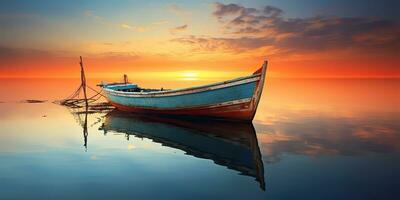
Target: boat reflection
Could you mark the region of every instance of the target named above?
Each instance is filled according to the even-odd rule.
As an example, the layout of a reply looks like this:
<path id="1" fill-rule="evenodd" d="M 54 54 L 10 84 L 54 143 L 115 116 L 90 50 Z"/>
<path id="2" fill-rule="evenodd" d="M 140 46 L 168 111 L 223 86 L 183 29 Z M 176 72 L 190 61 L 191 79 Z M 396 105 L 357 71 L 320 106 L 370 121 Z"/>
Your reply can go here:
<path id="1" fill-rule="evenodd" d="M 127 138 L 131 135 L 142 138 L 147 138 L 162 145 L 182 150 L 188 154 L 200 158 L 211 159 L 215 163 L 240 172 L 240 174 L 253 177 L 258 181 L 261 189 L 265 191 L 264 170 L 261 155 L 257 139 L 253 125 L 248 123 L 237 123 L 217 121 L 212 121 L 200 119 L 183 119 L 148 116 L 140 116 L 114 110 L 106 115 L 104 123 L 101 128 L 105 131 L 113 131 L 127 134 Z"/>

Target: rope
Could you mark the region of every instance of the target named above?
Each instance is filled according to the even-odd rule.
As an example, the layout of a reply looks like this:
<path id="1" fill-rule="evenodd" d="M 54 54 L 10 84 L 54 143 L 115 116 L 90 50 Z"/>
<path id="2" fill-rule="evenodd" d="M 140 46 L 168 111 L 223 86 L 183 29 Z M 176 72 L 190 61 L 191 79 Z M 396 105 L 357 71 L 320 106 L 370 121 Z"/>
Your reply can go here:
<path id="1" fill-rule="evenodd" d="M 63 99 L 56 102 L 62 105 L 72 108 L 81 108 L 85 106 L 83 104 L 87 102 L 92 104 L 93 103 L 99 100 L 100 100 L 101 97 L 106 97 L 102 94 L 103 90 L 102 88 L 100 91 L 99 91 L 87 85 L 85 86 L 96 93 L 90 97 L 86 99 L 82 98 L 80 98 L 80 94 L 83 89 L 84 89 L 82 83 L 73 93 L 66 98 Z M 95 107 L 98 105 L 91 105 Z"/>
<path id="2" fill-rule="evenodd" d="M 101 91 L 99 92 L 91 87 L 87 85 L 88 88 L 98 93 L 95 95 L 99 94 L 104 97 L 106 98 L 106 96 L 105 96 L 100 93 L 104 90 L 103 89 L 99 90 Z"/>
<path id="3" fill-rule="evenodd" d="M 71 99 L 74 98 L 79 95 L 80 92 L 82 88 L 82 84 L 81 86 L 79 86 L 77 90 L 72 94 L 68 97 L 63 100 L 67 99 Z"/>

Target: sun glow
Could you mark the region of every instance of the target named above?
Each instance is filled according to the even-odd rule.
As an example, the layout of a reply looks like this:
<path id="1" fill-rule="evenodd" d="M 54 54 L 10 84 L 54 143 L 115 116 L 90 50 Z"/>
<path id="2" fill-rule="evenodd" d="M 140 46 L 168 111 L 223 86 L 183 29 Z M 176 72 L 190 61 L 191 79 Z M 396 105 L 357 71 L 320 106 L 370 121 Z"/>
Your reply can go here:
<path id="1" fill-rule="evenodd" d="M 180 76 L 182 80 L 189 80 L 187 81 L 197 80 L 199 79 L 199 75 L 201 75 L 197 72 L 193 71 L 185 71 L 181 73 Z"/>

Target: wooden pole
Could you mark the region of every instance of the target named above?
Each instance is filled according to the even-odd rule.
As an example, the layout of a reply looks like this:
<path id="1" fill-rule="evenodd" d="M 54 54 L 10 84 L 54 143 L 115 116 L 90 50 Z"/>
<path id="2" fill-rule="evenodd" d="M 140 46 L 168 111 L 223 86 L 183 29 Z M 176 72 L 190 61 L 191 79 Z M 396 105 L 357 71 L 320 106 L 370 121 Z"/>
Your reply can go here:
<path id="1" fill-rule="evenodd" d="M 88 116 L 87 118 L 88 112 L 87 112 L 88 110 L 86 106 L 85 118 L 84 119 L 83 128 L 84 144 L 85 149 L 87 152 L 87 147 L 88 131 L 87 124 L 88 118 L 87 120 Z"/>
<path id="2" fill-rule="evenodd" d="M 85 99 L 86 111 L 88 108 L 88 102 L 86 90 L 86 78 L 85 76 L 83 63 L 82 56 L 80 56 L 80 60 L 81 72 L 81 87 L 83 88 L 84 98 Z"/>

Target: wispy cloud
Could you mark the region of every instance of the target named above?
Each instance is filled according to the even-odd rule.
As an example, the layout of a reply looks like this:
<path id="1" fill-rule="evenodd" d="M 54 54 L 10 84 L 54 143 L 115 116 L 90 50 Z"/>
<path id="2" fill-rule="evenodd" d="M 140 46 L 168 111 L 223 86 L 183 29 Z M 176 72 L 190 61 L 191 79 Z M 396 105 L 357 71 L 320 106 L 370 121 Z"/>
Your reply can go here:
<path id="1" fill-rule="evenodd" d="M 194 46 L 198 49 L 195 50 L 218 51 L 230 50 L 235 51 L 241 51 L 250 49 L 254 49 L 262 47 L 271 42 L 272 42 L 272 39 L 264 38 L 265 39 L 257 38 L 251 38 L 247 37 L 237 38 L 210 37 L 206 37 L 198 36 L 191 35 L 191 36 L 173 39 L 172 41 Z"/>
<path id="2" fill-rule="evenodd" d="M 121 25 L 120 23 L 120 27 L 123 28 L 128 29 L 132 29 L 133 27 L 127 24 L 122 23 Z"/>
<path id="3" fill-rule="evenodd" d="M 175 27 L 171 29 L 170 30 L 171 33 L 174 34 L 187 31 L 188 27 L 188 25 L 186 24 L 184 25 Z"/>
<path id="4" fill-rule="evenodd" d="M 118 25 L 120 25 L 120 28 L 125 29 L 132 30 L 138 32 L 145 32 L 151 29 L 152 28 L 151 26 L 147 27 L 135 26 L 130 25 L 126 23 L 122 23 Z"/>

